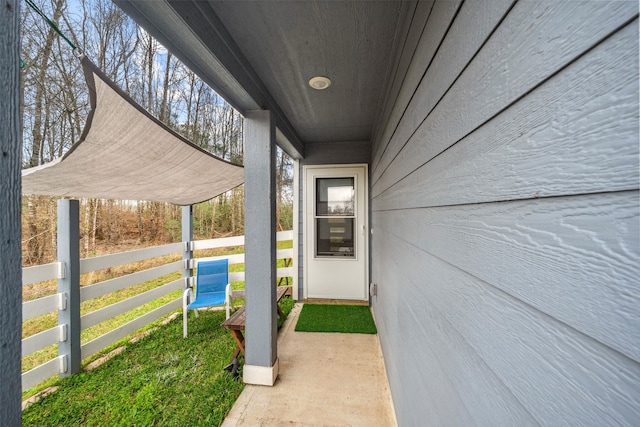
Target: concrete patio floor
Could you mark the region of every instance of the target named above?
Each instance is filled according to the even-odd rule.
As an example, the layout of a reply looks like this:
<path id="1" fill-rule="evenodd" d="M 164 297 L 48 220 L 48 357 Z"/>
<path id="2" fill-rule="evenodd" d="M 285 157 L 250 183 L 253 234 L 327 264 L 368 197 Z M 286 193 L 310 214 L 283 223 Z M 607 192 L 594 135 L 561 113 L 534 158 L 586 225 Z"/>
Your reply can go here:
<path id="1" fill-rule="evenodd" d="M 222 427 L 242 426 L 397 426 L 377 335 L 298 332 L 294 330 L 302 304 L 296 304 L 280 332 L 278 338 L 278 349 L 280 369 L 279 377 L 273 387 L 247 385 L 223 423 Z"/>

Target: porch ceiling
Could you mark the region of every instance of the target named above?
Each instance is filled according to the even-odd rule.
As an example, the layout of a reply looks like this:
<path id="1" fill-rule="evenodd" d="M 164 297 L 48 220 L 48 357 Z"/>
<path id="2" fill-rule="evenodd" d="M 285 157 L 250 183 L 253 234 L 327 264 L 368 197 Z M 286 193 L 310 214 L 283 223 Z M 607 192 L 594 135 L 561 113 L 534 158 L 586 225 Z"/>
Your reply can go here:
<path id="1" fill-rule="evenodd" d="M 278 128 L 277 142 L 291 155 L 298 158 L 303 156 L 305 142 L 369 141 L 386 92 L 395 52 L 402 36 L 406 16 L 415 6 L 414 2 L 388 1 L 204 1 L 182 0 L 114 0 L 122 9 L 170 50 L 229 102 L 242 113 L 256 109 L 269 109 L 275 114 Z M 328 76 L 333 84 L 322 92 L 311 89 L 307 83 L 313 76 Z"/>

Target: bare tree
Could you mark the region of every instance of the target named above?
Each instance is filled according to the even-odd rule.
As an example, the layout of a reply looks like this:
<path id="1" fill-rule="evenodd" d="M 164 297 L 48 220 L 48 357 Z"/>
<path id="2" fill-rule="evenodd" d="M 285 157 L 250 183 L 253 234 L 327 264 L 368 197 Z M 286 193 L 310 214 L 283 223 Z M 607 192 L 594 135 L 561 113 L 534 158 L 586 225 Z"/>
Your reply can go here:
<path id="1" fill-rule="evenodd" d="M 126 87 L 128 83 L 128 76 L 139 41 L 137 34 L 137 28 L 127 15 L 110 0 L 86 0 L 81 3 L 83 8 L 82 27 L 82 39 L 79 43 L 83 50 L 109 78 L 122 87 Z"/>
<path id="2" fill-rule="evenodd" d="M 57 34 L 53 28 L 49 27 L 46 33 L 43 46 L 41 48 L 34 62 L 37 62 L 34 81 L 40 84 L 36 84 L 33 118 L 31 155 L 28 162 L 28 166 L 32 167 L 41 164 L 41 156 L 44 140 L 45 129 L 42 128 L 48 124 L 48 116 L 45 116 L 46 108 L 45 102 L 46 98 L 46 91 L 47 71 L 52 55 L 52 51 Z M 52 20 L 57 23 L 64 9 L 65 4 L 65 0 L 53 0 L 54 7 Z"/>
<path id="3" fill-rule="evenodd" d="M 109 77 L 149 112 L 201 147 L 227 160 L 241 164 L 243 160 L 243 117 L 170 53 L 165 51 L 149 34 L 139 28 L 117 7 L 109 0 L 85 0 L 67 5 L 66 0 L 34 0 L 74 41 L 77 46 Z M 37 165 L 63 155 L 79 137 L 88 109 L 87 92 L 81 68 L 71 48 L 65 44 L 41 18 L 29 11 L 23 11 L 22 24 L 30 30 L 24 32 L 22 52 L 26 65 L 22 73 L 24 109 L 23 134 L 25 138 L 23 166 Z M 83 202 L 82 229 L 84 255 L 94 253 L 99 243 L 110 244 L 126 238 L 145 244 L 173 239 L 176 234 L 173 228 L 180 212 L 175 206 L 146 202 L 128 202 L 88 199 Z M 243 187 L 238 187 L 195 208 L 193 215 L 202 238 L 242 233 L 244 224 Z M 52 260 L 55 241 L 54 199 L 30 197 L 25 199 L 25 259 L 32 263 Z M 291 162 L 283 153 L 279 153 L 277 166 L 280 228 L 285 226 L 291 200 L 290 179 Z"/>
<path id="4" fill-rule="evenodd" d="M 52 109 L 49 102 L 51 98 L 47 90 L 49 78 L 49 65 L 52 59 L 57 35 L 53 28 L 45 26 L 34 18 L 32 11 L 26 9 L 24 22 L 32 23 L 34 32 L 25 44 L 23 51 L 27 64 L 24 71 L 23 82 L 29 83 L 29 92 L 24 89 L 28 86 L 23 84 L 21 97 L 24 101 L 22 108 L 23 116 L 27 116 L 29 124 L 27 128 L 30 133 L 30 138 L 22 138 L 25 143 L 30 142 L 30 147 L 23 147 L 23 153 L 29 153 L 26 165 L 32 167 L 42 164 L 46 138 L 52 139 L 50 129 Z M 30 195 L 27 199 L 27 227 L 26 252 L 28 260 L 35 263 L 43 261 L 47 240 L 38 213 L 39 198 Z M 53 10 L 52 21 L 57 23 L 66 5 L 65 0 L 53 0 L 52 5 Z"/>
<path id="5" fill-rule="evenodd" d="M 170 52 L 167 50 L 166 58 L 163 87 L 161 104 L 160 107 L 159 120 L 165 123 L 165 124 L 169 124 L 169 113 L 170 109 L 168 105 L 168 95 L 170 83 L 171 60 L 172 56 Z"/>

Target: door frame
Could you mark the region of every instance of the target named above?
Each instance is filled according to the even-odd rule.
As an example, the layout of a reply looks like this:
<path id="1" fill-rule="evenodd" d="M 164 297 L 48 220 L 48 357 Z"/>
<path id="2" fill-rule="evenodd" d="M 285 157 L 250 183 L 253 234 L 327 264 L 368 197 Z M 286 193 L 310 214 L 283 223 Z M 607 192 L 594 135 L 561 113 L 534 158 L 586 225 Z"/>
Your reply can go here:
<path id="1" fill-rule="evenodd" d="M 302 170 L 302 191 L 298 194 L 302 195 L 300 202 L 302 219 L 302 234 L 303 282 L 303 292 L 302 299 L 307 299 L 309 294 L 309 283 L 308 252 L 309 248 L 307 245 L 313 245 L 313 233 L 309 234 L 308 229 L 307 208 L 308 186 L 307 171 L 311 169 L 324 169 L 334 171 L 338 174 L 341 169 L 363 168 L 364 181 L 362 188 L 365 193 L 363 197 L 364 203 L 363 217 L 362 220 L 364 226 L 363 241 L 355 243 L 361 248 L 364 264 L 364 283 L 362 284 L 364 291 L 364 297 L 363 301 L 369 302 L 370 297 L 369 292 L 369 268 L 370 262 L 369 239 L 370 232 L 369 215 L 369 171 L 367 163 L 353 163 L 351 164 L 335 164 L 303 165 Z M 353 301 L 361 301 L 359 300 L 350 300 Z"/>

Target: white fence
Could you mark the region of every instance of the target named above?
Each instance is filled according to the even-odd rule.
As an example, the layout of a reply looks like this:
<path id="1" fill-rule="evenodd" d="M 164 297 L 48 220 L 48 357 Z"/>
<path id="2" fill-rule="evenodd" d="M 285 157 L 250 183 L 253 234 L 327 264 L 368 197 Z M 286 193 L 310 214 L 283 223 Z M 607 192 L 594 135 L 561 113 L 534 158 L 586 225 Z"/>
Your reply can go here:
<path id="1" fill-rule="evenodd" d="M 244 245 L 244 236 L 170 244 L 80 260 L 80 273 L 86 273 L 172 254 L 180 253 L 186 250 L 197 250 L 240 246 Z M 196 267 L 199 261 L 223 258 L 229 258 L 229 264 L 244 263 L 244 253 L 217 257 L 185 259 L 140 271 L 80 288 L 80 303 L 129 287 L 176 272 L 188 270 Z M 186 288 L 188 278 L 183 277 L 137 295 L 84 315 L 80 319 L 80 329 L 84 330 L 164 296 L 176 290 Z M 181 307 L 182 298 L 179 297 L 86 343 L 80 343 L 82 360 L 92 355 L 150 323 Z M 54 327 L 28 337 L 22 340 L 22 358 L 51 345 L 66 342 L 69 338 L 69 324 L 60 324 Z M 55 375 L 68 372 L 68 355 L 60 355 L 22 374 L 22 389 L 26 390 Z M 67 294 L 62 292 L 31 301 L 23 303 L 23 321 L 57 311 L 69 310 Z M 39 282 L 65 278 L 67 267 L 64 263 L 56 262 L 38 266 L 23 268 L 23 286 Z M 291 266 L 277 269 L 277 277 L 294 277 L 294 268 Z M 286 259 L 293 258 L 293 248 L 277 251 L 277 259 Z M 292 231 L 277 232 L 277 241 L 294 239 Z M 230 282 L 244 281 L 244 272 L 233 272 L 229 274 Z"/>

